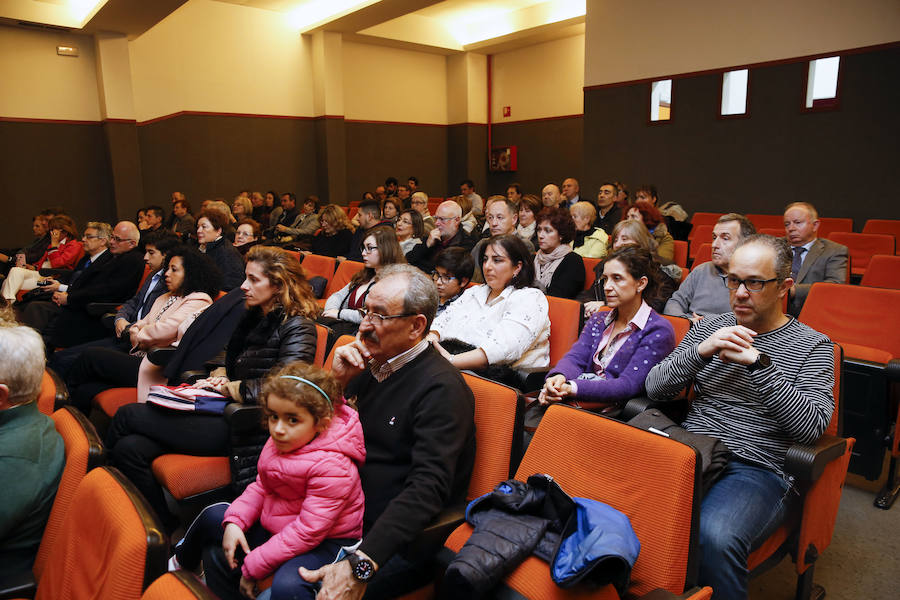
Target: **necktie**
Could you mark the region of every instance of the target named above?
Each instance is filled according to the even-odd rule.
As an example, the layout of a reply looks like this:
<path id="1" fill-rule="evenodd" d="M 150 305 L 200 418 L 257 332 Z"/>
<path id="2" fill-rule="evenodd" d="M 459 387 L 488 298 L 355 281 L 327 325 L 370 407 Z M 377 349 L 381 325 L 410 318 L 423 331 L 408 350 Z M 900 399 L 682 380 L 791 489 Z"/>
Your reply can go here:
<path id="1" fill-rule="evenodd" d="M 791 275 L 792 279 L 796 280 L 803 261 L 802 257 L 805 250 L 806 249 L 801 246 L 797 247 L 793 247 L 793 257 L 791 269 Z"/>
<path id="2" fill-rule="evenodd" d="M 70 285 L 74 284 L 81 276 L 84 272 L 87 269 L 91 266 L 92 262 L 90 257 L 85 257 L 79 264 L 75 271 L 73 273 L 70 279 L 69 284 Z"/>

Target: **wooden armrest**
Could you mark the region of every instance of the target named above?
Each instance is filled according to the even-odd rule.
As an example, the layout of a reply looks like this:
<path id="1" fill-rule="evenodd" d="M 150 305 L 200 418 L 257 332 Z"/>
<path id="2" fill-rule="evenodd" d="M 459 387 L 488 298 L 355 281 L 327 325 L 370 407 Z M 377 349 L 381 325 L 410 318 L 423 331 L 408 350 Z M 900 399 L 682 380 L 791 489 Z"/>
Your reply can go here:
<path id="1" fill-rule="evenodd" d="M 808 484 L 816 481 L 821 475 L 828 463 L 842 456 L 846 449 L 846 439 L 825 434 L 821 436 L 813 445 L 794 444 L 788 449 L 785 459 L 785 472 L 795 477 L 799 482 Z"/>
<path id="2" fill-rule="evenodd" d="M 22 573 L 16 574 L 5 579 L 2 583 L 0 589 L 0 600 L 34 598 L 37 589 L 37 585 L 32 572 L 29 570 Z"/>

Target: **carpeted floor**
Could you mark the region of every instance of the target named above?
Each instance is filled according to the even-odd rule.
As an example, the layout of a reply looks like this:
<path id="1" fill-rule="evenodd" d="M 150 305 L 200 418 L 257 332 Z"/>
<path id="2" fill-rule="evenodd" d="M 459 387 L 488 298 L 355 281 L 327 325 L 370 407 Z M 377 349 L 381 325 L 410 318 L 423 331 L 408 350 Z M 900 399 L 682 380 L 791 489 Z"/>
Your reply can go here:
<path id="1" fill-rule="evenodd" d="M 878 598 L 900 598 L 900 504 L 900 499 L 889 512 L 873 507 L 874 494 L 871 490 L 854 487 L 849 482 L 844 488 L 832 542 L 817 562 L 814 581 L 825 588 L 827 598 L 831 600 L 866 600 Z M 786 557 L 778 566 L 751 581 L 749 591 L 751 600 L 793 600 L 796 584 L 796 574 L 790 558 Z"/>

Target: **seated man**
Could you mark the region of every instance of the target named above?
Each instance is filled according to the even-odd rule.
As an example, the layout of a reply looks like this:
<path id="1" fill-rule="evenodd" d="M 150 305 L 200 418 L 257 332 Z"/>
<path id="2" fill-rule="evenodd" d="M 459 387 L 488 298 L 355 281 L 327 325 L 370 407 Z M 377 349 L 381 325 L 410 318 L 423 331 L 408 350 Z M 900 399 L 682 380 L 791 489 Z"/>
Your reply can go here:
<path id="1" fill-rule="evenodd" d="M 812 444 L 826 429 L 833 411 L 833 347 L 828 338 L 782 313 L 782 301 L 793 283 L 790 274 L 791 253 L 785 240 L 757 234 L 743 241 L 732 254 L 727 277 L 732 312 L 704 319 L 692 328 L 674 351 L 651 370 L 645 383 L 649 398 L 660 401 L 671 400 L 692 380 L 699 391 L 683 425 L 689 431 L 720 438 L 732 452 L 731 461 L 703 498 L 700 516 L 701 558 L 699 584 L 712 586 L 717 598 L 747 598 L 747 556 L 778 528 L 789 511 L 792 484 L 783 471 L 786 452 L 793 443 Z"/>
<path id="2" fill-rule="evenodd" d="M 297 214 L 292 223 L 284 224 L 280 223 L 276 225 L 274 237 L 281 243 L 285 244 L 289 243 L 296 245 L 302 242 L 310 243 L 312 237 L 319 228 L 318 209 L 318 198 L 315 196 L 307 196 L 304 201 L 300 210 Z"/>
<path id="3" fill-rule="evenodd" d="M 164 276 L 163 267 L 167 254 L 180 243 L 174 233 L 163 230 L 148 234 L 145 240 L 144 262 L 150 270 L 138 292 L 117 311 L 114 321 L 114 330 L 111 335 L 54 352 L 48 362 L 48 366 L 65 380 L 69 368 L 87 347 L 102 347 L 129 352 L 132 346 L 129 335 L 123 335 L 126 328 L 147 314 L 157 298 L 167 291 Z"/>
<path id="4" fill-rule="evenodd" d="M 474 399 L 461 374 L 424 340 L 434 317 L 438 296 L 435 286 L 424 273 L 409 265 L 386 265 L 366 297 L 366 315 L 361 323 L 357 340 L 336 350 L 333 371 L 345 386 L 346 397 L 356 396 L 365 438 L 367 458 L 360 471 L 366 502 L 361 547 L 350 558 L 314 571 L 299 569 L 306 581 L 322 581 L 321 598 L 359 599 L 365 592 L 367 600 L 396 597 L 423 583 L 431 574 L 427 566 L 433 557 L 407 554 L 408 546 L 444 508 L 464 500 L 474 461 Z"/>
<path id="5" fill-rule="evenodd" d="M 425 243 L 417 245 L 406 254 L 407 262 L 418 266 L 427 272 L 432 270 L 435 256 L 442 250 L 451 247 L 460 247 L 471 250 L 475 242 L 464 230 L 461 226 L 462 210 L 459 204 L 452 200 L 446 200 L 439 205 L 434 216 L 436 227 L 426 236 Z"/>
<path id="6" fill-rule="evenodd" d="M 1 322 L 0 327 L 0 405 L 0 479 L 3 483 L 3 500 L 0 504 L 0 582 L 8 582 L 13 575 L 31 570 L 55 496 L 65 462 L 64 443 L 55 428 L 53 420 L 39 411 L 36 400 L 40 392 L 44 361 L 44 347 L 39 335 L 30 328 L 13 326 L 8 322 Z"/>
<path id="7" fill-rule="evenodd" d="M 729 293 L 723 279 L 726 275 L 730 257 L 737 245 L 744 239 L 756 233 L 755 227 L 745 216 L 735 213 L 728 213 L 719 218 L 712 232 L 712 260 L 693 269 L 665 305 L 664 314 L 688 318 L 696 323 L 705 316 L 722 314 L 730 311 Z"/>
<path id="8" fill-rule="evenodd" d="M 846 283 L 849 266 L 849 251 L 847 247 L 829 240 L 816 238 L 819 225 L 817 212 L 813 205 L 805 202 L 796 202 L 787 206 L 784 215 L 786 235 L 793 254 L 791 274 L 796 283 L 789 292 L 788 313 L 794 316 L 798 316 L 813 283 L 820 282 Z"/>
<path id="9" fill-rule="evenodd" d="M 72 274 L 67 284 L 52 279 L 45 289 L 53 292 L 52 301 L 34 301 L 27 303 L 22 314 L 22 322 L 41 332 L 48 350 L 58 346 L 67 347 L 103 337 L 105 332 L 99 319 L 86 313 L 86 305 L 92 302 L 123 302 L 135 293 L 143 273 L 142 253 L 137 248 L 140 237 L 139 229 L 129 221 L 118 222 L 110 235 L 109 224 L 92 222 L 85 227 L 83 239 L 85 257 Z"/>
<path id="10" fill-rule="evenodd" d="M 489 199 L 486 209 L 486 224 L 489 228 L 489 233 L 477 242 L 471 251 L 471 255 L 475 265 L 472 281 L 476 283 L 484 283 L 484 277 L 478 262 L 478 258 L 483 247 L 492 236 L 508 234 L 515 234 L 518 221 L 518 206 L 501 196 L 495 196 L 493 200 Z M 522 239 L 530 254 L 534 255 L 535 249 L 530 240 Z"/>
<path id="11" fill-rule="evenodd" d="M 465 249 L 456 247 L 443 250 L 436 256 L 432 276 L 439 294 L 439 304 L 437 308 L 438 315 L 462 295 L 472 278 L 475 265 L 475 260 Z"/>
<path id="12" fill-rule="evenodd" d="M 358 262 L 363 262 L 362 255 L 362 247 L 364 239 L 367 237 L 370 231 L 379 226 L 386 225 L 393 227 L 393 225 L 388 221 L 381 220 L 381 206 L 377 201 L 371 200 L 366 200 L 360 203 L 355 219 L 359 224 L 351 239 L 349 248 L 345 251 L 345 259 Z M 345 260 L 339 256 L 338 261 Z"/>

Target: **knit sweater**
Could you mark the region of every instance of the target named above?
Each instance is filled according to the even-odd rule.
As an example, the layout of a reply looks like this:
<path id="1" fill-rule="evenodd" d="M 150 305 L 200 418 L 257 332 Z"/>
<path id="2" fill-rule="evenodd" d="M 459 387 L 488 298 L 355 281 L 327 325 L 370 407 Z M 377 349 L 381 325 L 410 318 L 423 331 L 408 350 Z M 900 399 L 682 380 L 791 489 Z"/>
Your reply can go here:
<path id="1" fill-rule="evenodd" d="M 694 269 L 682 283 L 665 305 L 664 314 L 689 318 L 695 313 L 701 316 L 717 315 L 731 311 L 729 290 L 725 285 L 722 275 L 711 261 L 703 264 Z"/>
<path id="2" fill-rule="evenodd" d="M 737 325 L 733 312 L 705 319 L 691 328 L 677 348 L 650 372 L 645 383 L 650 399 L 663 401 L 672 399 L 693 379 L 697 392 L 684 425 L 689 431 L 714 436 L 724 441 L 731 451 L 741 458 L 782 474 L 786 452 L 793 443 L 809 444 L 815 441 L 827 427 L 833 410 L 833 346 L 827 337 L 792 318 L 784 325 L 772 331 L 759 334 L 754 338 L 753 346 L 773 359 L 771 366 L 750 372 L 745 365 L 723 362 L 716 356 L 707 361 L 698 354 L 698 345 L 718 329 Z"/>
<path id="3" fill-rule="evenodd" d="M 396 553 L 403 550 L 447 506 L 464 501 L 474 462 L 475 440 L 473 394 L 458 371 L 432 348 L 428 348 L 384 381 L 378 382 L 368 370 L 351 380 L 346 389 L 347 398 L 356 396 L 365 439 L 366 461 L 360 471 L 366 502 L 361 550 L 382 566 Z"/>
<path id="4" fill-rule="evenodd" d="M 610 362 L 605 372 L 607 379 L 577 380 L 577 399 L 598 402 L 610 402 L 623 401 L 643 393 L 645 379 L 651 368 L 671 352 L 675 345 L 675 335 L 672 325 L 652 309 L 644 327 L 631 333 Z M 563 374 L 567 380 L 576 379 L 583 373 L 593 372 L 593 359 L 607 326 L 615 317 L 615 311 L 602 311 L 593 314 L 584 327 L 578 340 L 560 361 L 550 371 L 548 375 Z"/>

